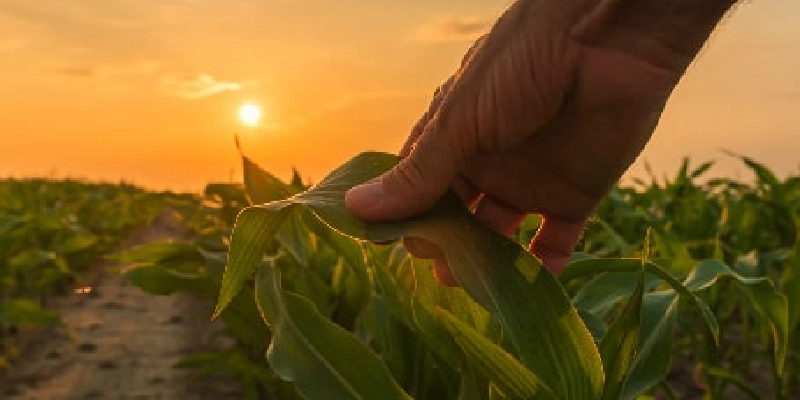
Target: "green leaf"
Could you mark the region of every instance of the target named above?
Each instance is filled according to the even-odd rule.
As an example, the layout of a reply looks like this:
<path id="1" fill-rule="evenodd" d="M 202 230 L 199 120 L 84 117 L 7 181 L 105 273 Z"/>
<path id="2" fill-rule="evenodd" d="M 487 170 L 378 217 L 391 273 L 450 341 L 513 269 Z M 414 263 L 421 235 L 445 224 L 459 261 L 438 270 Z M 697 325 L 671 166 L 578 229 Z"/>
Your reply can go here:
<path id="1" fill-rule="evenodd" d="M 417 372 L 415 363 L 418 353 L 412 350 L 416 348 L 416 342 L 421 339 L 394 315 L 386 298 L 376 295 L 370 302 L 365 317 L 369 332 L 374 339 L 373 346 L 380 355 L 395 378 L 412 396 L 416 396 L 414 389 L 409 387 Z"/>
<path id="2" fill-rule="evenodd" d="M 182 276 L 159 266 L 149 265 L 138 265 L 129 268 L 123 271 L 127 279 L 146 293 L 157 295 L 170 295 L 178 292 L 191 291 L 202 291 L 198 286 L 200 278 L 193 277 Z"/>
<path id="3" fill-rule="evenodd" d="M 704 371 L 707 374 L 723 381 L 727 381 L 733 384 L 748 395 L 751 399 L 763 399 L 763 389 L 758 390 L 752 386 L 742 377 L 734 373 L 718 367 L 709 366 L 705 366 Z"/>
<path id="4" fill-rule="evenodd" d="M 297 264 L 294 259 L 284 254 L 273 257 L 274 265 L 280 269 L 283 280 L 283 289 L 303 297 L 312 302 L 319 311 L 324 315 L 330 317 L 335 301 L 332 293 L 336 288 L 330 286 L 326 280 L 307 267 Z"/>
<path id="5" fill-rule="evenodd" d="M 352 187 L 377 177 L 397 163 L 397 157 L 392 155 L 380 153 L 362 153 L 343 165 L 337 168 L 319 183 L 308 190 L 296 196 L 293 200 L 305 205 L 323 222 L 334 230 L 357 239 L 365 240 L 370 238 L 367 234 L 367 227 L 365 223 L 354 218 L 347 210 L 344 203 L 344 193 Z M 392 240 L 394 237 L 386 240 Z"/>
<path id="6" fill-rule="evenodd" d="M 301 218 L 305 226 L 323 243 L 335 250 L 337 257 L 341 257 L 352 274 L 348 274 L 346 297 L 346 313 L 354 313 L 362 309 L 371 295 L 372 283 L 367 268 L 362 244 L 350 237 L 332 230 L 307 210 L 302 210 Z"/>
<path id="7" fill-rule="evenodd" d="M 772 334 L 774 362 L 776 371 L 781 375 L 787 352 L 787 345 L 789 338 L 789 307 L 787 297 L 778 291 L 770 278 L 750 278 L 739 275 L 719 260 L 705 260 L 693 270 L 684 283 L 689 290 L 698 291 L 711 287 L 719 281 L 725 279 L 734 280 L 747 296 L 750 302 L 766 321 Z"/>
<path id="8" fill-rule="evenodd" d="M 314 239 L 304 224 L 301 218 L 288 218 L 279 229 L 276 236 L 282 247 L 289 252 L 300 265 L 309 267 L 309 253 L 315 251 Z"/>
<path id="9" fill-rule="evenodd" d="M 98 237 L 92 234 L 85 233 L 81 234 L 75 234 L 66 238 L 58 247 L 59 252 L 64 253 L 72 253 L 87 250 L 94 246 L 98 243 Z"/>
<path id="10" fill-rule="evenodd" d="M 600 318 L 594 314 L 590 312 L 583 310 L 579 308 L 578 312 L 584 323 L 590 331 L 595 342 L 596 343 L 600 343 L 607 332 L 608 328 L 605 322 Z"/>
<path id="11" fill-rule="evenodd" d="M 633 258 L 607 259 L 596 258 L 592 259 L 583 259 L 570 263 L 560 277 L 562 282 L 567 283 L 579 278 L 603 272 L 628 272 L 637 271 L 641 266 L 641 260 Z M 707 304 L 670 273 L 653 262 L 645 264 L 645 271 L 661 279 L 692 304 L 693 304 L 704 320 L 709 331 L 716 343 L 719 343 L 719 323 Z"/>
<path id="12" fill-rule="evenodd" d="M 326 224 L 342 233 L 361 240 L 388 241 L 405 236 L 423 237 L 438 245 L 443 251 L 457 282 L 474 298 L 492 313 L 506 333 L 511 350 L 532 372 L 548 383 L 559 398 L 568 399 L 597 398 L 601 394 L 603 378 L 601 361 L 591 336 L 558 282 L 526 251 L 516 243 L 489 230 L 476 222 L 454 194 L 448 194 L 427 214 L 404 221 L 367 225 L 351 216 L 344 205 L 344 194 L 349 188 L 381 175 L 398 161 L 396 156 L 378 153 L 364 153 L 338 168 L 314 187 L 289 199 L 244 210 L 238 217 L 231 242 L 230 257 L 219 299 L 217 312 L 223 309 L 229 299 L 253 272 L 260 262 L 268 241 L 282 221 L 290 212 L 290 205 L 304 205 Z M 531 305 L 522 310 L 520 304 Z"/>
<path id="13" fill-rule="evenodd" d="M 204 196 L 219 201 L 224 204 L 239 204 L 243 206 L 247 204 L 247 196 L 241 184 L 215 183 L 207 184 L 204 190 Z"/>
<path id="14" fill-rule="evenodd" d="M 628 400 L 633 399 L 665 379 L 670 367 L 679 307 L 678 295 L 671 290 L 645 294 L 641 307 L 641 328 L 636 358 L 627 378 L 621 398 Z"/>
<path id="15" fill-rule="evenodd" d="M 581 287 L 574 297 L 573 302 L 576 308 L 593 314 L 597 316 L 603 316 L 616 304 L 620 301 L 632 295 L 638 284 L 639 273 L 632 270 L 632 272 L 608 273 L 600 273 L 588 283 Z M 661 281 L 650 274 L 645 274 L 645 291 L 649 290 Z"/>
<path id="16" fill-rule="evenodd" d="M 122 272 L 129 281 L 145 292 L 156 295 L 169 295 L 181 292 L 193 293 L 207 300 L 213 301 L 220 291 L 221 270 L 217 271 L 213 264 L 215 255 L 209 255 L 204 263 L 199 263 L 195 260 L 186 265 L 179 255 L 192 259 L 198 251 L 189 244 L 177 242 L 178 243 L 155 243 L 140 246 L 122 254 L 122 258 L 129 260 L 135 259 L 139 261 L 126 267 Z M 242 343 L 257 348 L 264 347 L 263 343 L 269 332 L 262 322 L 254 301 L 253 290 L 249 288 L 239 292 L 220 316 L 228 330 Z M 189 269 L 190 264 L 195 270 Z"/>
<path id="17" fill-rule="evenodd" d="M 133 266 L 148 265 L 159 265 L 177 273 L 186 273 L 192 275 L 197 274 L 199 269 L 206 263 L 206 259 L 194 244 L 186 242 L 170 240 L 162 240 L 148 243 L 133 247 L 122 252 L 115 257 L 120 263 L 129 265 L 123 271 Z"/>
<path id="18" fill-rule="evenodd" d="M 789 314 L 788 331 L 792 332 L 797 328 L 800 321 L 800 241 L 795 246 L 793 254 L 789 262 L 783 264 L 786 266 L 782 274 L 781 281 L 781 290 L 787 297 L 787 302 L 789 309 Z"/>
<path id="19" fill-rule="evenodd" d="M 401 235 L 421 237 L 434 243 L 443 250 L 456 281 L 479 303 L 491 312 L 507 334 L 512 353 L 521 359 L 523 364 L 548 384 L 560 398 L 596 398 L 600 392 L 603 378 L 600 360 L 591 335 L 568 300 L 564 291 L 551 274 L 542 268 L 538 261 L 516 243 L 492 232 L 478 224 L 455 197 L 450 196 L 440 202 L 434 213 L 400 224 L 369 225 L 371 237 L 379 241 L 389 240 Z M 406 224 L 405 232 L 396 230 Z M 531 305 L 522 310 L 520 304 Z"/>
<path id="20" fill-rule="evenodd" d="M 788 301 L 786 296 L 777 291 L 772 281 L 767 278 L 748 278 L 737 274 L 721 261 L 710 259 L 702 262 L 692 270 L 683 282 L 679 282 L 675 277 L 652 262 L 646 265 L 646 270 L 662 279 L 699 310 L 716 342 L 719 342 L 719 326 L 716 318 L 706 303 L 697 296 L 696 292 L 707 289 L 723 279 L 729 279 L 735 281 L 749 298 L 750 302 L 765 319 L 772 334 L 773 344 L 774 366 L 779 375 L 782 371 L 787 352 L 789 317 Z M 619 272 L 634 271 L 637 266 L 636 259 L 618 259 L 614 260 L 584 259 L 570 264 L 562 275 L 562 281 L 567 282 L 589 274 L 604 272 Z"/>
<path id="21" fill-rule="evenodd" d="M 46 264 L 51 263 L 56 259 L 57 255 L 53 252 L 37 249 L 26 249 L 6 261 L 8 267 L 16 269 L 29 271 L 34 270 L 39 267 Z"/>
<path id="22" fill-rule="evenodd" d="M 297 192 L 296 190 L 268 172 L 262 169 L 246 156 L 242 155 L 243 167 L 243 176 L 246 193 L 250 204 L 255 205 L 286 199 Z"/>
<path id="23" fill-rule="evenodd" d="M 511 355 L 498 346 L 487 339 L 474 329 L 445 310 L 437 309 L 436 314 L 443 322 L 445 326 L 472 365 L 481 370 L 507 397 L 515 399 L 554 399 L 558 398 L 546 384 L 541 381 L 529 370 Z"/>
<path id="24" fill-rule="evenodd" d="M 437 355 L 449 365 L 458 370 L 460 377 L 454 377 L 455 381 L 469 379 L 478 379 L 477 372 L 472 370 L 471 366 L 463 362 L 464 357 L 463 352 L 451 336 L 441 320 L 435 313 L 435 295 L 428 292 L 430 288 L 422 277 L 420 263 L 415 260 L 401 256 L 404 252 L 400 246 L 392 248 L 396 251 L 387 251 L 377 255 L 374 247 L 367 249 L 374 259 L 380 256 L 380 260 L 371 264 L 381 266 L 374 269 L 376 279 L 379 284 L 382 296 L 395 316 L 407 327 L 417 334 L 431 352 Z"/>
<path id="25" fill-rule="evenodd" d="M 472 373 L 473 371 L 468 369 L 460 373 L 461 379 L 457 400 L 479 400 L 492 399 L 492 392 L 493 388 L 495 397 L 504 399 L 508 398 L 493 385 L 478 374 Z"/>
<path id="26" fill-rule="evenodd" d="M 256 279 L 256 299 L 263 318 L 273 330 L 273 340 L 269 348 L 267 357 L 274 371 L 283 379 L 292 381 L 304 397 L 314 399 L 405 399 L 409 398 L 395 382 L 386 366 L 374 352 L 345 330 L 320 314 L 309 300 L 281 289 L 279 271 L 271 267 L 259 269 Z"/>
<path id="27" fill-rule="evenodd" d="M 246 280 L 251 277 L 257 267 L 261 263 L 272 238 L 288 215 L 288 209 L 292 208 L 292 203 L 285 201 L 279 201 L 245 209 L 238 216 L 232 233 L 228 264 L 224 272 L 219 297 L 214 314 L 215 318 L 219 315 L 238 292 Z"/>
<path id="28" fill-rule="evenodd" d="M 702 175 L 710 169 L 715 163 L 714 161 L 709 161 L 702 164 L 693 170 L 689 176 L 691 178 L 696 178 Z"/>
<path id="29" fill-rule="evenodd" d="M 638 275 L 638 282 L 634 293 L 619 316 L 611 326 L 601 342 L 599 347 L 605 373 L 605 383 L 602 400 L 617 400 L 622 392 L 625 381 L 635 357 L 639 338 L 641 305 L 644 292 L 644 274 L 641 269 Z"/>
<path id="30" fill-rule="evenodd" d="M 677 273 L 684 277 L 696 263 L 696 262 L 689 252 L 685 243 L 677 238 L 674 234 L 668 232 L 662 227 L 657 225 L 651 228 L 653 235 L 653 241 L 657 248 L 659 256 L 663 261 L 665 266 L 672 272 Z"/>
<path id="31" fill-rule="evenodd" d="M 445 310 L 452 316 L 485 337 L 487 341 L 499 342 L 500 336 L 497 325 L 486 310 L 474 302 L 462 289 L 445 287 L 435 281 L 431 272 L 431 261 L 408 258 L 402 246 L 397 245 L 382 249 L 375 246 L 367 246 L 370 264 L 377 267 L 373 269 L 380 288 L 380 292 L 394 315 L 423 340 L 428 350 L 445 362 L 438 365 L 439 375 L 428 379 L 439 381 L 446 381 L 451 378 L 451 372 L 442 366 L 449 365 L 459 373 L 453 375 L 456 382 L 460 381 L 459 398 L 468 399 L 476 398 L 485 399 L 490 390 L 489 385 L 490 378 L 482 371 L 478 371 L 475 366 L 465 361 L 464 351 L 455 341 L 437 312 Z M 448 385 L 451 390 L 446 398 L 454 398 L 453 388 Z"/>
<path id="32" fill-rule="evenodd" d="M 741 159 L 745 164 L 749 168 L 755 173 L 758 179 L 758 183 L 764 188 L 770 191 L 777 190 L 780 186 L 780 182 L 776 176 L 765 166 L 748 157 L 738 155 L 731 153 L 733 155 Z"/>
<path id="33" fill-rule="evenodd" d="M 236 376 L 243 386 L 242 400 L 258 400 L 262 397 L 261 393 L 280 391 L 280 396 L 269 397 L 284 400 L 301 398 L 294 390 L 293 385 L 283 383 L 277 379 L 267 365 L 262 362 L 257 362 L 248 358 L 247 351 L 240 348 L 235 348 L 230 350 L 200 353 L 195 353 L 185 357 L 173 365 L 174 368 L 192 369 L 199 372 L 201 376 L 226 375 Z"/>
<path id="34" fill-rule="evenodd" d="M 58 317 L 54 312 L 42 308 L 40 304 L 32 300 L 20 299 L 14 299 L 6 301 L 0 301 L 0 325 L 11 326 L 29 327 L 38 326 L 49 326 L 61 323 Z"/>

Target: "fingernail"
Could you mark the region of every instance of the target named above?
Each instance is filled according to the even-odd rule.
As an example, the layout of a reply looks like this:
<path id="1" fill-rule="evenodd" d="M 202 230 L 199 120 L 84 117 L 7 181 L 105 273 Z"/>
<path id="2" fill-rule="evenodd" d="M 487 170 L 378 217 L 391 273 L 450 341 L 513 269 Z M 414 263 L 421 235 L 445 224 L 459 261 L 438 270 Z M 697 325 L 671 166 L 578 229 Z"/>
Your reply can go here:
<path id="1" fill-rule="evenodd" d="M 357 186 L 349 190 L 345 195 L 345 202 L 347 207 L 359 214 L 363 213 L 368 214 L 376 209 L 377 209 L 384 197 L 384 191 L 381 182 L 376 180 L 371 182 L 365 183 Z"/>

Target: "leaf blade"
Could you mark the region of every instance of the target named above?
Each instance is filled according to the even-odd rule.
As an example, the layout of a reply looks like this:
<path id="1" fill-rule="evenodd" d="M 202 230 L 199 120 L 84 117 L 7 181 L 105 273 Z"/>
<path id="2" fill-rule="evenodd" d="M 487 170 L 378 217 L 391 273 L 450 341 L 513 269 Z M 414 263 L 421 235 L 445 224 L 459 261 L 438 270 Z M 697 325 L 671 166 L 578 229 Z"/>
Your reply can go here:
<path id="1" fill-rule="evenodd" d="M 263 318 L 273 328 L 273 340 L 268 350 L 267 357 L 274 371 L 283 379 L 294 382 L 299 392 L 307 398 L 352 399 L 410 399 L 394 380 L 386 366 L 374 352 L 345 330 L 320 314 L 309 300 L 281 289 L 279 270 L 270 267 L 258 270 L 256 280 L 256 299 Z"/>

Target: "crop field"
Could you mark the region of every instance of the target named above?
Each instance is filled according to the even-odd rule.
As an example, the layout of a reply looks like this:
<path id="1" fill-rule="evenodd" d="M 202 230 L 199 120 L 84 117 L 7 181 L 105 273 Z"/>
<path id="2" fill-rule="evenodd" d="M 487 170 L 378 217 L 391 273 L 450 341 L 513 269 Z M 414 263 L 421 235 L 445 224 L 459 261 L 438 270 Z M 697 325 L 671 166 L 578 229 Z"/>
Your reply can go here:
<path id="1" fill-rule="evenodd" d="M 0 270 L 0 363 L 0 368 L 10 368 L 10 363 L 19 357 L 18 350 L 10 339 L 20 327 L 48 326 L 58 324 L 58 317 L 42 305 L 80 285 L 91 264 L 112 250 L 135 229 L 151 223 L 163 205 L 162 196 L 125 184 L 90 184 L 71 180 L 55 181 L 38 179 L 32 180 L 0 180 L 0 259 L 2 263 Z"/>
<path id="2" fill-rule="evenodd" d="M 17 375 L 35 362 L 25 336 L 39 335 L 45 347 L 49 336 L 69 325 L 56 306 L 77 292 L 93 290 L 98 274 L 132 286 L 144 294 L 137 304 L 185 296 L 204 306 L 189 309 L 194 320 L 223 327 L 222 345 L 182 352 L 178 361 L 164 359 L 165 365 L 189 371 L 203 381 L 234 383 L 237 391 L 229 398 L 270 399 L 800 399 L 800 238 L 800 176 L 778 177 L 755 160 L 739 157 L 751 175 L 745 179 L 713 178 L 713 163 L 694 165 L 687 160 L 673 176 L 644 179 L 614 188 L 598 207 L 565 273 L 555 278 L 521 247 L 534 235 L 540 220 L 531 215 L 511 239 L 502 237 L 479 226 L 454 196 L 447 195 L 428 214 L 406 221 L 365 225 L 348 214 L 342 201 L 346 189 L 382 174 L 398 160 L 393 155 L 363 152 L 312 185 L 296 175 L 285 183 L 243 156 L 243 183 L 210 183 L 201 195 L 150 192 L 127 184 L 98 184 L 67 180 L 3 180 L 0 189 L 0 398 L 33 398 L 49 377 L 32 382 Z M 409 257 L 398 239 L 407 236 L 425 237 L 443 249 L 460 288 L 445 288 L 434 281 L 429 261 Z M 129 242 L 135 232 L 162 223 L 168 214 L 181 234 Z M 92 398 L 77 390 L 72 398 Z M 96 313 L 120 312 L 107 306 Z M 128 352 L 139 351 L 131 342 Z"/>

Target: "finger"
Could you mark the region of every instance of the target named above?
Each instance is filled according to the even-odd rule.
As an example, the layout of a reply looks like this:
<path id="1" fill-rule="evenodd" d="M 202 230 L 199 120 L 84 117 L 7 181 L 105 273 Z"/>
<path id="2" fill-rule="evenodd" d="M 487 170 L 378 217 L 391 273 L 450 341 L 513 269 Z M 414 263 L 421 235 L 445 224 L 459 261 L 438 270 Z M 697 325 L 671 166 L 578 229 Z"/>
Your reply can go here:
<path id="1" fill-rule="evenodd" d="M 446 81 L 435 90 L 433 97 L 428 109 L 413 127 L 409 136 L 405 142 L 399 153 L 400 157 L 407 157 L 411 152 L 413 147 L 429 122 L 438 109 L 444 97 L 449 91 L 452 86 L 454 80 L 454 76 L 450 76 Z"/>
<path id="2" fill-rule="evenodd" d="M 454 83 L 455 75 L 451 75 L 447 80 L 434 91 L 433 99 L 430 104 L 427 110 L 414 126 L 409 136 L 405 142 L 399 154 L 402 157 L 406 157 L 411 151 L 414 145 L 431 119 L 437 112 L 441 104 L 443 99 L 450 91 Z M 484 34 L 475 41 L 462 58 L 461 64 L 462 68 L 472 57 L 484 41 L 486 35 Z"/>
<path id="3" fill-rule="evenodd" d="M 425 130 L 411 153 L 394 167 L 377 179 L 350 189 L 345 196 L 345 203 L 349 211 L 358 218 L 368 221 L 400 220 L 420 213 L 428 209 L 447 191 L 466 157 L 465 152 L 471 150 L 466 147 L 455 145 L 452 131 L 438 130 L 435 123 Z"/>
<path id="4" fill-rule="evenodd" d="M 525 19 L 530 8 L 520 6 L 503 19 L 477 47 L 455 76 L 450 90 L 442 96 L 442 102 L 423 130 L 407 157 L 376 181 L 353 188 L 346 193 L 345 202 L 350 212 L 360 219 L 369 221 L 396 220 L 418 214 L 429 208 L 445 193 L 465 161 L 479 151 L 515 143 L 520 132 L 532 132 L 549 119 L 560 99 L 543 96 L 536 84 L 547 76 L 531 72 L 529 62 L 538 48 L 525 28 L 534 22 Z M 522 11 L 522 18 L 514 16 Z M 545 97 L 549 102 L 541 103 Z M 543 104 L 552 106 L 536 107 Z"/>
<path id="5" fill-rule="evenodd" d="M 429 241 L 418 237 L 403 237 L 403 244 L 406 250 L 412 255 L 417 258 L 424 259 L 444 258 L 444 254 L 436 245 Z"/>
<path id="6" fill-rule="evenodd" d="M 403 244 L 406 250 L 414 257 L 424 259 L 433 259 L 433 274 L 437 281 L 447 286 L 458 286 L 450 270 L 443 252 L 433 243 L 424 239 L 415 237 L 403 237 Z"/>
<path id="7" fill-rule="evenodd" d="M 543 215 L 543 220 L 539 229 L 530 244 L 530 251 L 541 260 L 543 264 L 553 275 L 558 276 L 563 270 L 569 261 L 571 254 L 578 242 L 586 222 L 586 219 L 575 221 L 563 221 L 548 217 Z"/>
<path id="8" fill-rule="evenodd" d="M 451 186 L 452 190 L 458 195 L 467 208 L 473 211 L 481 197 L 482 193 L 470 183 L 467 179 L 461 176 L 454 180 Z"/>
<path id="9" fill-rule="evenodd" d="M 487 227 L 505 236 L 510 236 L 516 229 L 524 218 L 526 214 L 496 201 L 489 196 L 484 196 L 477 205 L 475 212 L 476 219 Z"/>

